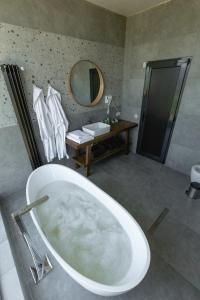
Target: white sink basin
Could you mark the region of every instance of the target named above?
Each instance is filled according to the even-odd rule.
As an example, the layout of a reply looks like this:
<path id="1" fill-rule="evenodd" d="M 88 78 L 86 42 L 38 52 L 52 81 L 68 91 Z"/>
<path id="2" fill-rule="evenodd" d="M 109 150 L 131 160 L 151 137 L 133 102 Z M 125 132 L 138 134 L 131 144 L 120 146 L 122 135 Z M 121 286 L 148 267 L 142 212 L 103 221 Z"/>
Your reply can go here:
<path id="1" fill-rule="evenodd" d="M 83 131 L 95 137 L 96 136 L 97 136 L 110 132 L 110 125 L 106 124 L 102 122 L 96 122 L 98 123 L 94 123 L 83 126 L 82 129 Z"/>

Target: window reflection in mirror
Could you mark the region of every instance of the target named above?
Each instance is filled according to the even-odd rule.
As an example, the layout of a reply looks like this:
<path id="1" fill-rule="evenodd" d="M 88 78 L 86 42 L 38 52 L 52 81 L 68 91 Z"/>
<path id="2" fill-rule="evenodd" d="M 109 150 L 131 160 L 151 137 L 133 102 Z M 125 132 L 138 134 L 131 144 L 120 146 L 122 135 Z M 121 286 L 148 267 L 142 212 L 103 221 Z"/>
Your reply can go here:
<path id="1" fill-rule="evenodd" d="M 71 71 L 70 78 L 70 83 L 71 91 L 75 100 L 81 105 L 84 106 L 94 106 L 102 99 L 104 87 L 102 74 L 98 67 L 93 63 L 89 61 L 85 60 L 81 60 L 83 61 L 80 61 L 74 65 Z"/>

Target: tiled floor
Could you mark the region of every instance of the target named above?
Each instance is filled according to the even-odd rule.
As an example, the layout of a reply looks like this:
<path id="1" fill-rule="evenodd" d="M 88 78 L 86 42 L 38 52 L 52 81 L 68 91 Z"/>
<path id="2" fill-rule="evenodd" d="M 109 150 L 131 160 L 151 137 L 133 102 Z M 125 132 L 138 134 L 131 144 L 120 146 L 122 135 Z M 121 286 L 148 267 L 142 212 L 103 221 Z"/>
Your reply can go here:
<path id="1" fill-rule="evenodd" d="M 3 300 L 13 300 L 11 299 L 20 300 L 24 300 L 24 299 L 21 288 L 13 258 L 10 247 L 7 237 L 2 218 L 1 214 L 1 210 L 0 213 L 0 299 Z"/>
<path id="2" fill-rule="evenodd" d="M 189 183 L 189 177 L 182 174 L 153 161 L 140 156 L 130 154 L 129 156 L 118 156 L 114 158 L 100 163 L 93 167 L 93 173 L 90 179 L 124 206 L 137 220 L 145 232 L 146 232 L 165 207 L 171 210 L 156 230 L 152 235 L 147 235 L 150 245 L 152 257 L 149 272 L 141 284 L 129 293 L 114 298 L 120 300 L 200 300 L 200 201 L 196 200 L 192 201 L 187 199 L 185 192 Z M 17 193 L 11 196 L 3 202 L 4 220 L 9 234 L 14 256 L 26 299 L 31 300 L 54 300 L 67 299 L 80 300 L 84 299 L 91 300 L 103 299 L 102 297 L 96 296 L 82 288 L 67 275 L 49 253 L 54 269 L 39 285 L 35 286 L 29 272 L 31 261 L 30 256 L 21 237 L 14 226 L 10 217 L 10 213 L 25 204 L 25 191 L 23 189 Z M 25 216 L 24 221 L 38 250 L 44 254 L 48 252 L 44 244 L 41 240 L 29 216 Z"/>

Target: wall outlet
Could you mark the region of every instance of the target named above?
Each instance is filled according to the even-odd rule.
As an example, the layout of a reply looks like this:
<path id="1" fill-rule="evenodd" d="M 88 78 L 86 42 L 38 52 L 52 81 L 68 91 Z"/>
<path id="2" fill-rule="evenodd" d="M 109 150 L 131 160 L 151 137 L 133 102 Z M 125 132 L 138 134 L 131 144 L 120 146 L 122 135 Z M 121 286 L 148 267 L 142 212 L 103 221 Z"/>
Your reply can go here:
<path id="1" fill-rule="evenodd" d="M 112 100 L 112 95 L 106 95 L 105 98 L 105 104 L 110 104 Z"/>

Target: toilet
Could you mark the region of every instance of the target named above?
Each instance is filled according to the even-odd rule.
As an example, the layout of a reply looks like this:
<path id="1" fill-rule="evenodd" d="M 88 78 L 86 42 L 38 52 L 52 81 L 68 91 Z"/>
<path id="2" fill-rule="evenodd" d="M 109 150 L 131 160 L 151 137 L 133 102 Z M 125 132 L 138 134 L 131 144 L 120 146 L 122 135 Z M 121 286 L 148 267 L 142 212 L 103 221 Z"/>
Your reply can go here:
<path id="1" fill-rule="evenodd" d="M 200 199 L 200 165 L 194 165 L 191 170 L 191 183 L 188 190 L 187 192 L 186 190 L 186 194 L 187 194 L 189 198 L 194 199 Z"/>
<path id="2" fill-rule="evenodd" d="M 200 183 L 200 165 L 194 165 L 191 170 L 191 182 L 195 182 Z"/>

